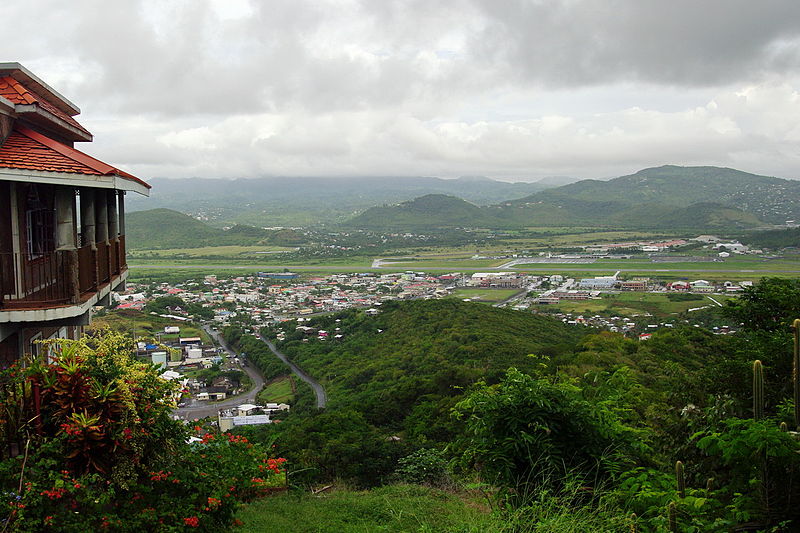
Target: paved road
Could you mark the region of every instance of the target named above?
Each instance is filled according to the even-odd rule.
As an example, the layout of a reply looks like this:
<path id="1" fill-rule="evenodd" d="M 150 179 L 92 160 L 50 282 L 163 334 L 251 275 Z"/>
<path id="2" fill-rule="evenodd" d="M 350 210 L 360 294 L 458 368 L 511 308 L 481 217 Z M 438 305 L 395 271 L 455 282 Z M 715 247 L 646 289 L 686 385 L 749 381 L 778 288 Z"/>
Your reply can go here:
<path id="1" fill-rule="evenodd" d="M 792 269 L 767 270 L 763 269 L 720 269 L 698 268 L 661 268 L 659 264 L 653 264 L 659 266 L 639 266 L 628 268 L 621 268 L 617 265 L 606 267 L 565 267 L 561 264 L 540 264 L 538 265 L 517 265 L 515 271 L 530 271 L 537 272 L 546 271 L 605 272 L 618 270 L 622 272 L 689 272 L 733 273 L 772 274 L 791 274 L 800 273 L 800 270 Z M 201 265 L 182 265 L 174 264 L 154 265 L 128 264 L 129 269 L 199 269 L 208 270 L 212 269 L 241 270 L 269 269 L 275 271 L 286 269 L 294 271 L 329 271 L 356 272 L 377 269 L 371 266 L 361 266 L 319 265 L 311 266 L 289 265 L 266 265 L 262 264 L 240 265 L 209 264 Z M 443 266 L 416 266 L 412 263 L 405 263 L 402 267 L 388 265 L 377 268 L 395 270 L 456 271 L 508 271 L 500 267 L 461 267 L 457 265 Z"/>
<path id="2" fill-rule="evenodd" d="M 314 391 L 318 408 L 324 408 L 327 403 L 327 395 L 322 385 L 315 380 L 304 371 L 292 362 L 281 352 L 277 348 L 271 341 L 260 335 L 261 340 L 267 344 L 267 345 L 274 354 L 291 368 L 292 372 L 311 386 Z"/>
<path id="3" fill-rule="evenodd" d="M 180 418 L 189 420 L 217 416 L 219 410 L 236 406 L 248 403 L 256 404 L 256 395 L 263 387 L 265 382 L 263 377 L 258 370 L 249 365 L 242 368 L 252 380 L 253 386 L 248 392 L 240 394 L 222 401 L 217 402 L 199 401 L 192 399 L 187 402 L 187 406 L 176 410 L 174 414 Z M 234 357 L 235 352 L 229 348 L 217 331 L 203 325 L 203 329 L 229 354 Z"/>

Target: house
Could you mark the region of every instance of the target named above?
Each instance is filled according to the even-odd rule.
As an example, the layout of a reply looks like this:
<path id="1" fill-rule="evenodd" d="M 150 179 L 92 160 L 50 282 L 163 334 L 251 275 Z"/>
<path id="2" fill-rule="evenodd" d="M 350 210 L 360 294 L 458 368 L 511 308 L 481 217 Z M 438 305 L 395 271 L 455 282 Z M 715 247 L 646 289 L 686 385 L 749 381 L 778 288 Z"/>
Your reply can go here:
<path id="1" fill-rule="evenodd" d="M 96 159 L 74 147 L 75 143 L 91 142 L 93 135 L 74 118 L 81 110 L 19 63 L 0 63 L 0 366 L 7 366 L 27 352 L 37 356 L 41 349 L 36 340 L 54 338 L 78 338 L 89 321 L 92 306 L 108 304 L 110 292 L 123 285 L 127 277 L 124 202 L 127 191 L 149 196 L 150 186 L 134 176 Z"/>

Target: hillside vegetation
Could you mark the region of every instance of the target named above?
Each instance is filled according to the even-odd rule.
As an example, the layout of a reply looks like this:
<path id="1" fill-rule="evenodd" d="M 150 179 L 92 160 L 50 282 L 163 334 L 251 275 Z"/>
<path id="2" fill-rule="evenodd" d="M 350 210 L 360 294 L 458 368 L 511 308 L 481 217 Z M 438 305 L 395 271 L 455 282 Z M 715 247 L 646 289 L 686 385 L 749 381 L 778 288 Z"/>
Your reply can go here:
<path id="1" fill-rule="evenodd" d="M 373 177 L 314 178 L 316 177 L 233 179 L 154 179 L 152 197 L 145 199 L 131 198 L 128 207 L 133 210 L 157 208 L 163 207 L 207 216 L 217 226 L 239 224 L 262 226 L 303 226 L 337 222 L 351 217 L 354 213 L 380 204 L 401 202 L 429 194 L 441 194 L 456 195 L 476 204 L 489 204 L 512 198 L 519 198 L 564 182 L 563 180 L 549 180 L 542 184 L 525 182 L 511 183 L 498 181 L 483 177 L 466 177 L 455 179 L 445 179 L 430 177 Z M 191 192 L 191 202 L 187 204 L 187 190 Z"/>
<path id="2" fill-rule="evenodd" d="M 742 238 L 743 242 L 753 246 L 774 249 L 778 249 L 790 247 L 796 248 L 800 247 L 800 228 L 790 228 L 786 229 L 778 229 L 752 233 Z"/>
<path id="3" fill-rule="evenodd" d="M 584 180 L 538 193 L 513 202 L 518 206 L 537 202 L 556 203 L 564 201 L 609 202 L 620 202 L 630 204 L 656 204 L 680 207 L 686 207 L 699 203 L 714 203 L 741 210 L 767 222 L 780 223 L 800 217 L 800 181 L 789 180 L 752 174 L 733 169 L 709 166 L 697 167 L 664 166 L 644 169 L 634 174 L 606 181 Z"/>
<path id="4" fill-rule="evenodd" d="M 237 225 L 225 230 L 213 227 L 184 213 L 164 208 L 157 208 L 152 210 L 133 212 L 126 215 L 126 244 L 130 250 L 150 250 L 180 248 L 193 248 L 209 246 L 270 244 L 274 245 L 291 246 L 303 241 L 302 235 L 291 229 L 269 230 L 243 225 Z"/>
<path id="5" fill-rule="evenodd" d="M 303 323 L 344 337 L 322 341 L 290 321 L 277 326 L 286 336 L 280 347 L 293 360 L 323 383 L 330 398 L 326 410 L 296 409 L 278 425 L 236 430 L 257 441 L 275 443 L 278 452 L 290 459 L 292 483 L 315 485 L 342 482 L 361 488 L 403 482 L 448 486 L 477 478 L 509 514 L 502 515 L 502 525 L 510 530 L 619 531 L 635 521 L 641 531 L 728 531 L 753 520 L 759 528 L 799 518 L 793 502 L 800 488 L 792 474 L 798 467 L 799 444 L 784 430 L 798 425 L 786 400 L 792 389 L 790 317 L 800 316 L 797 281 L 773 278 L 747 290 L 722 310 L 727 320 L 742 326 L 737 336 L 722 336 L 697 328 L 677 326 L 656 331 L 647 343 L 542 317 L 451 300 L 395 302 L 384 304 L 376 317 L 355 309 Z M 352 516 L 352 520 L 375 527 L 393 522 L 376 516 Z M 302 512 L 332 513 L 326 502 Z M 369 502 L 371 492 L 357 496 Z"/>

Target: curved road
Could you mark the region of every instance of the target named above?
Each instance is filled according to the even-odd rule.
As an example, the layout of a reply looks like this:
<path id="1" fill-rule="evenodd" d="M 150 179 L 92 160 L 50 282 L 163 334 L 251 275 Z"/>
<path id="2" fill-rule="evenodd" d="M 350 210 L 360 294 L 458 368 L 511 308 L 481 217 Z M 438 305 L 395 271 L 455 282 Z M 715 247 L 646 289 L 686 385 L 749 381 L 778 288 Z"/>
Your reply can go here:
<path id="1" fill-rule="evenodd" d="M 259 334 L 259 338 L 263 341 L 278 358 L 289 366 L 293 373 L 311 386 L 315 394 L 318 408 L 324 408 L 327 403 L 327 395 L 321 384 L 315 380 L 304 371 L 292 362 L 281 352 L 280 352 L 272 342 Z"/>
<path id="2" fill-rule="evenodd" d="M 253 382 L 253 387 L 247 392 L 218 402 L 198 401 L 193 399 L 188 401 L 186 407 L 180 408 L 174 411 L 174 415 L 182 419 L 196 419 L 217 416 L 219 410 L 249 403 L 255 404 L 257 394 L 263 387 L 265 382 L 263 377 L 258 370 L 249 365 L 241 368 L 246 372 Z M 230 356 L 235 356 L 235 352 L 229 348 L 217 331 L 204 326 L 202 327 Z"/>

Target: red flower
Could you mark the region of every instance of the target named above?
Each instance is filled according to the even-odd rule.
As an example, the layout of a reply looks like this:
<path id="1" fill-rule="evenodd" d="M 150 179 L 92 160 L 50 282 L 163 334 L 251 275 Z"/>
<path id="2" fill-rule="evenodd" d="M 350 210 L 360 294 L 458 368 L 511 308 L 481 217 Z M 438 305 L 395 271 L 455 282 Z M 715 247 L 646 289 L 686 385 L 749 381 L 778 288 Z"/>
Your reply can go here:
<path id="1" fill-rule="evenodd" d="M 195 516 L 191 516 L 193 517 L 188 517 L 183 519 L 186 526 L 194 528 L 199 527 L 199 518 Z"/>

